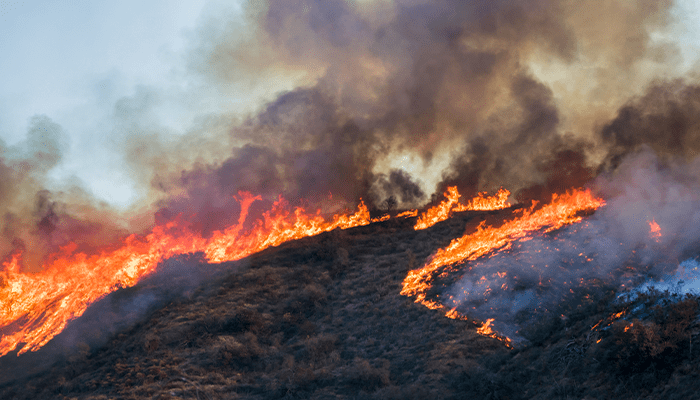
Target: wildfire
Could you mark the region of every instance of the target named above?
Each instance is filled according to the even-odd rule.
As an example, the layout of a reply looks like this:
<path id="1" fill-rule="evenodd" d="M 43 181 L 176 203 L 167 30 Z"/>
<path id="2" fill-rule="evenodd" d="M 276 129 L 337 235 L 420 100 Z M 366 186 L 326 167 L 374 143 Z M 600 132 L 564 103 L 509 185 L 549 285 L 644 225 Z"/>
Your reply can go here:
<path id="1" fill-rule="evenodd" d="M 503 209 L 511 206 L 507 200 L 511 193 L 507 189 L 500 188 L 494 196 L 487 196 L 487 192 L 479 192 L 476 197 L 470 200 L 466 205 L 458 204 L 453 211 L 457 212 L 473 210 L 478 211 L 483 211 Z"/>
<path id="2" fill-rule="evenodd" d="M 591 326 L 591 331 L 593 331 L 597 328 L 601 327 L 601 325 L 607 318 L 607 324 L 602 328 L 604 328 L 610 325 L 616 320 L 620 318 L 626 314 L 628 310 L 622 310 L 622 311 L 615 313 L 611 315 L 605 319 L 601 320 L 592 327 Z"/>
<path id="3" fill-rule="evenodd" d="M 39 273 L 24 273 L 20 271 L 22 254 L 16 251 L 4 262 L 0 277 L 0 357 L 20 346 L 19 354 L 39 349 L 63 330 L 69 321 L 82 315 L 89 305 L 115 290 L 135 285 L 139 279 L 155 270 L 159 262 L 173 256 L 186 253 L 203 252 L 210 262 L 233 261 L 287 241 L 315 235 L 338 228 L 342 229 L 369 224 L 368 208 L 361 202 L 355 214 L 337 214 L 328 222 L 318 212 L 310 214 L 300 207 L 290 211 L 288 204 L 280 197 L 267 212 L 248 229 L 243 229 L 251 204 L 262 197 L 241 192 L 237 198 L 241 207 L 238 223 L 205 239 L 191 231 L 186 223 L 179 219 L 154 228 L 147 236 L 132 235 L 126 238 L 119 248 L 96 255 L 91 255 L 75 252 L 76 246 L 72 244 L 61 249 Z"/>
<path id="4" fill-rule="evenodd" d="M 582 220 L 581 212 L 585 211 L 594 210 L 604 205 L 604 200 L 593 197 L 589 190 L 575 190 L 560 196 L 554 195 L 552 201 L 539 209 L 535 210 L 535 204 L 529 209 L 518 210 L 519 216 L 497 227 L 485 226 L 483 222 L 479 226 L 475 232 L 467 234 L 454 240 L 446 247 L 437 251 L 422 268 L 410 271 L 403 282 L 402 295 L 415 296 L 415 301 L 433 309 L 445 309 L 443 305 L 432 300 L 426 298 L 436 276 L 444 276 L 450 272 L 454 271 L 456 266 L 467 261 L 472 261 L 495 251 L 503 251 L 510 248 L 514 240 L 523 239 L 537 232 L 549 232 Z M 483 329 L 489 329 L 491 322 L 486 325 Z"/>
<path id="5" fill-rule="evenodd" d="M 418 230 L 425 229 L 449 218 L 453 212 L 459 212 L 473 210 L 482 211 L 503 209 L 511 206 L 507 201 L 510 192 L 502 188 L 493 196 L 487 196 L 487 192 L 481 192 L 466 204 L 459 203 L 460 194 L 455 186 L 448 187 L 444 195 L 446 199 L 436 206 L 432 207 L 424 212 L 418 219 L 413 229 Z"/>
<path id="6" fill-rule="evenodd" d="M 392 217 L 388 214 L 383 215 L 383 216 L 371 219 L 371 223 L 382 222 L 390 219 Z"/>
<path id="7" fill-rule="evenodd" d="M 481 326 L 477 328 L 477 333 L 481 335 L 489 337 L 494 338 L 501 341 L 508 347 L 512 347 L 512 340 L 492 330 L 491 325 L 495 320 L 494 317 L 486 320 Z M 461 314 L 457 311 L 455 307 L 446 312 L 445 315 L 448 318 L 458 320 L 463 320 L 467 321 L 469 318 Z M 440 309 L 445 308 L 441 304 L 434 302 L 430 302 L 429 308 L 434 309 Z"/>
<path id="8" fill-rule="evenodd" d="M 495 333 L 492 331 L 491 325 L 495 319 L 491 318 L 490 318 L 479 328 L 477 329 L 477 333 L 478 333 L 485 336 L 489 336 Z"/>

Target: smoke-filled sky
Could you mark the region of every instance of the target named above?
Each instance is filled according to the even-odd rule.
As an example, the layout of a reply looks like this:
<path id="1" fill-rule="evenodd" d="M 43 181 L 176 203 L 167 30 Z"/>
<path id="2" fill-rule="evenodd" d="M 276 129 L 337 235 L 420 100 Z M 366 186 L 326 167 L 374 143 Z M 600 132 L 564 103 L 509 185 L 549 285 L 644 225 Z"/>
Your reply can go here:
<path id="1" fill-rule="evenodd" d="M 193 0 L 174 3 L 165 1 L 139 2 L 132 1 L 110 2 L 33 0 L 33 1 L 0 1 L 0 115 L 0 137 L 9 146 L 26 138 L 32 116 L 45 115 L 61 127 L 66 139 L 63 158 L 53 169 L 51 176 L 60 181 L 76 175 L 96 196 L 113 204 L 125 206 L 138 199 L 138 191 L 122 161 L 123 155 L 110 141 L 116 123 L 111 117 L 120 99 L 137 97 L 145 90 L 158 97 L 151 116 L 153 124 L 175 136 L 188 130 L 197 116 L 234 110 L 249 111 L 258 107 L 261 99 L 270 100 L 277 90 L 291 89 L 293 74 L 267 75 L 269 81 L 218 90 L 209 82 L 202 82 L 191 71 L 188 61 L 198 50 L 222 5 L 204 0 Z M 668 29 L 650 33 L 662 46 L 665 41 L 676 42 L 682 55 L 684 69 L 692 66 L 700 46 L 700 4 L 691 0 L 677 2 L 672 13 L 679 20 Z M 545 54 L 542 59 L 530 58 L 533 72 L 553 84 L 550 88 L 557 94 L 557 86 L 571 86 L 571 72 L 582 74 L 581 69 L 596 68 L 588 64 L 562 66 Z M 372 4 L 377 3 L 377 13 L 389 8 L 386 1 L 356 0 L 369 24 L 378 23 L 382 16 L 374 14 Z M 615 28 L 594 26 L 590 29 L 611 29 L 600 33 L 596 39 L 615 41 Z M 649 1 L 623 7 L 616 12 L 627 12 L 632 16 Z M 233 18 L 241 8 L 233 5 L 220 18 Z M 407 154 L 389 164 L 399 167 L 403 161 L 416 159 Z M 203 91 L 198 99 L 189 99 L 195 86 Z M 536 7 L 546 7 L 548 2 L 522 2 Z M 309 50 L 318 52 L 318 44 L 309 44 Z M 418 5 L 421 1 L 403 1 L 407 5 Z M 616 2 L 606 1 L 613 13 Z M 237 73 L 235 66 L 231 66 L 231 76 Z M 445 168 L 446 161 L 435 165 Z M 226 21 L 214 21 L 223 25 Z"/>
<path id="2" fill-rule="evenodd" d="M 699 76 L 700 6 L 693 0 L 598 0 L 584 3 L 568 0 L 495 1 L 491 0 L 351 0 L 147 2 L 0 1 L 0 256 L 14 249 L 28 247 L 25 259 L 40 263 L 44 253 L 72 241 L 87 248 L 184 212 L 205 234 L 237 220 L 237 191 L 248 190 L 270 200 L 282 193 L 293 202 L 305 199 L 331 209 L 365 200 L 374 206 L 393 194 L 402 208 L 420 206 L 454 183 L 465 195 L 506 186 L 518 200 L 541 199 L 566 188 L 585 184 L 602 171 L 614 170 L 628 155 L 644 147 L 663 157 L 694 157 L 700 154 Z"/>

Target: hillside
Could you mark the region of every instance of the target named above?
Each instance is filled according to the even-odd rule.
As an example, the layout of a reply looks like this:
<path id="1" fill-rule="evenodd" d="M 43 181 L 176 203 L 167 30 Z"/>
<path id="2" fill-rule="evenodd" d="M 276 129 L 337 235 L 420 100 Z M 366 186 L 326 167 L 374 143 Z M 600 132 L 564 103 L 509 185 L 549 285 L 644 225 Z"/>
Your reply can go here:
<path id="1" fill-rule="evenodd" d="M 465 212 L 423 231 L 412 230 L 415 219 L 394 220 L 346 230 L 338 230 L 271 248 L 240 261 L 213 266 L 198 264 L 196 256 L 186 260 L 192 268 L 158 281 L 155 276 L 130 289 L 117 292 L 122 304 L 133 304 L 146 293 L 159 293 L 143 316 L 107 328 L 102 319 L 103 330 L 90 335 L 109 338 L 103 346 L 98 340 L 80 339 L 68 355 L 50 358 L 50 349 L 17 358 L 11 354 L 0 360 L 1 369 L 22 368 L 22 359 L 46 357 L 57 362 L 43 371 L 6 382 L 0 389 L 1 399 L 149 399 L 398 398 L 473 398 L 496 399 L 608 398 L 613 394 L 619 398 L 690 398 L 696 394 L 700 345 L 694 345 L 698 303 L 691 297 L 662 302 L 672 296 L 656 292 L 635 301 L 649 305 L 648 322 L 637 322 L 637 328 L 629 330 L 613 322 L 609 329 L 591 334 L 591 326 L 624 305 L 611 305 L 612 289 L 600 288 L 584 302 L 572 297 L 549 315 L 535 316 L 524 335 L 531 344 L 511 350 L 497 340 L 477 335 L 475 322 L 449 319 L 398 294 L 408 270 L 419 267 L 431 253 L 484 220 L 495 224 L 512 210 L 485 212 Z M 196 278 L 191 271 L 206 271 Z"/>

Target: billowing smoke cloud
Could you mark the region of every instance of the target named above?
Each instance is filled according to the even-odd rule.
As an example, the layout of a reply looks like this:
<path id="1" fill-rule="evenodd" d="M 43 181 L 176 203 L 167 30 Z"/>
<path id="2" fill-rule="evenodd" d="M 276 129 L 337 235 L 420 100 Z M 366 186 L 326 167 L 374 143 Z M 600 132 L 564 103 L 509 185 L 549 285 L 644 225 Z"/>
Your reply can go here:
<path id="1" fill-rule="evenodd" d="M 650 87 L 643 96 L 632 99 L 619 110 L 617 116 L 603 127 L 601 134 L 603 140 L 611 146 L 606 160 L 608 168 L 615 168 L 628 154 L 646 146 L 651 147 L 656 153 L 666 158 L 677 156 L 687 158 L 697 156 L 700 152 L 700 86 L 686 84 L 682 79 L 670 82 L 659 82 Z"/>
<path id="2" fill-rule="evenodd" d="M 680 262 L 700 254 L 700 157 L 688 162 L 665 162 L 647 148 L 625 159 L 615 172 L 601 176 L 592 183 L 600 195 L 607 199 L 607 204 L 582 223 L 562 229 L 556 233 L 538 236 L 531 240 L 518 243 L 510 250 L 463 266 L 463 277 L 448 290 L 459 310 L 475 318 L 496 318 L 496 328 L 518 340 L 517 331 L 531 322 L 533 314 L 555 312 L 561 304 L 578 296 L 597 292 L 602 285 L 619 290 L 630 289 L 651 278 L 660 278 L 674 273 Z M 658 224 L 659 232 L 652 229 L 653 224 Z"/>
<path id="3" fill-rule="evenodd" d="M 23 151 L 5 150 L 1 164 L 2 258 L 22 245 L 35 266 L 51 251 L 72 241 L 88 249 L 153 224 L 183 214 L 206 235 L 237 220 L 238 205 L 234 197 L 242 190 L 262 195 L 265 200 L 254 204 L 251 216 L 281 195 L 295 204 L 305 201 L 329 211 L 356 205 L 360 197 L 374 207 L 393 195 L 402 207 L 414 207 L 442 193 L 447 185 L 457 185 L 464 196 L 505 186 L 521 201 L 548 198 L 550 194 L 587 183 L 597 172 L 614 170 L 626 155 L 646 143 L 660 154 L 696 154 L 692 81 L 654 82 L 656 75 L 676 76 L 679 53 L 675 44 L 653 39 L 653 32 L 662 32 L 671 25 L 671 1 L 607 1 L 581 9 L 577 3 L 562 0 L 512 1 L 401 0 L 389 1 L 306 0 L 294 2 L 247 2 L 241 15 L 207 15 L 191 41 L 186 63 L 193 87 L 176 91 L 143 86 L 116 102 L 104 125 L 115 150 L 124 152 L 124 162 L 144 203 L 127 214 L 150 215 L 128 219 L 94 200 L 77 185 L 59 191 L 46 183 L 45 175 L 61 160 L 60 127 L 46 118 L 33 121 Z M 203 102 L 200 92 L 259 93 L 267 86 L 287 89 L 267 95 L 265 104 L 242 116 L 222 107 L 194 119 L 176 135 L 159 118 L 158 107 L 172 96 L 191 100 L 195 109 Z M 638 91 L 655 82 L 645 96 Z"/>
<path id="4" fill-rule="evenodd" d="M 226 214 L 232 194 L 244 189 L 272 197 L 282 194 L 294 202 L 302 198 L 314 201 L 329 194 L 350 204 L 362 198 L 376 205 L 393 195 L 407 208 L 427 199 L 420 192 L 441 194 L 448 185 L 457 185 L 465 195 L 505 186 L 521 201 L 549 198 L 550 194 L 586 184 L 605 163 L 645 141 L 617 140 L 623 136 L 597 128 L 635 93 L 652 79 L 642 66 L 653 60 L 653 71 L 673 72 L 674 44 L 653 42 L 652 34 L 669 26 L 671 2 L 642 2 L 632 8 L 617 0 L 584 12 L 568 1 L 505 2 L 495 1 L 382 1 L 368 2 L 307 0 L 291 3 L 247 3 L 245 22 L 211 23 L 212 29 L 203 29 L 190 67 L 215 85 L 236 85 L 243 81 L 262 84 L 276 76 L 296 80 L 299 85 L 266 104 L 261 110 L 232 125 L 227 132 L 234 151 L 212 162 L 157 177 L 158 186 L 170 188 L 159 204 L 165 213 L 192 212 L 203 215 Z M 411 176 L 412 167 L 396 166 L 396 156 L 407 153 L 418 155 L 426 168 L 451 160 L 444 171 L 432 171 L 432 179 Z M 571 83 L 553 88 L 542 65 L 556 65 L 571 73 Z M 404 170 L 409 187 L 392 180 L 393 170 Z M 581 72 L 588 64 L 599 66 L 595 73 Z M 161 154 L 160 160 L 178 155 Z M 206 192 L 207 201 L 197 201 Z"/>

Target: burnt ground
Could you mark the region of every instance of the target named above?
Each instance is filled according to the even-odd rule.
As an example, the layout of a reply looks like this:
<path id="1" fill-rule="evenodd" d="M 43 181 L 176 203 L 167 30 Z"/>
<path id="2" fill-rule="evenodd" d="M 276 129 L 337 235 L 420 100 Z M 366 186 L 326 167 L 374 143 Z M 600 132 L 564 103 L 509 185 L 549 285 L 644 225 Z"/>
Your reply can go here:
<path id="1" fill-rule="evenodd" d="M 697 338 L 697 299 L 653 292 L 625 304 L 613 303 L 615 292 L 602 286 L 582 298 L 567 299 L 553 315 L 538 315 L 523 334 L 530 344 L 508 350 L 500 341 L 477 335 L 475 322 L 449 319 L 398 294 L 408 270 L 420 267 L 430 254 L 485 219 L 494 224 L 512 211 L 462 213 L 425 231 L 412 231 L 413 219 L 388 221 L 290 242 L 233 263 L 207 265 L 195 256 L 187 258 L 205 278 L 183 273 L 168 276 L 167 282 L 181 281 L 178 287 L 152 277 L 130 289 L 109 295 L 113 310 L 114 296 L 121 296 L 117 312 L 146 298 L 154 299 L 140 316 L 107 325 L 109 313 L 92 311 L 72 324 L 70 350 L 54 351 L 51 343 L 38 352 L 18 357 L 12 354 L 0 359 L 0 369 L 5 377 L 0 389 L 1 399 L 242 399 L 315 398 L 437 399 L 466 398 L 501 399 L 694 398 L 700 386 L 700 342 Z M 596 322 L 623 308 L 648 310 L 639 314 L 631 330 L 628 321 L 612 321 L 608 329 L 591 331 Z M 80 338 L 79 320 L 87 318 L 98 322 L 91 324 L 83 322 L 82 329 L 103 340 Z M 64 333 L 55 339 L 55 343 L 68 343 Z"/>

